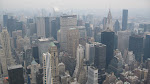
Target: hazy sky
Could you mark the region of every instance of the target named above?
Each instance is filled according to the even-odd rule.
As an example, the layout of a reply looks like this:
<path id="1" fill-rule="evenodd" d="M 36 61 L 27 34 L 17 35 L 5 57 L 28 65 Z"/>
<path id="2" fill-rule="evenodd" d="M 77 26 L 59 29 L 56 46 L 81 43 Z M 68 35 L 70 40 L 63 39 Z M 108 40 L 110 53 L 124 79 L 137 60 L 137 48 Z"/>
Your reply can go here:
<path id="1" fill-rule="evenodd" d="M 73 8 L 77 9 L 79 8 L 84 9 L 89 8 L 93 9 L 92 8 L 102 9 L 107 8 L 118 9 L 122 9 L 126 8 L 124 9 L 135 8 L 145 8 L 150 9 L 150 0 L 0 0 L 0 8 L 5 9 L 14 9 L 18 8 L 16 9 L 25 8 L 48 8 L 57 7 L 61 9 L 61 8 L 64 9 Z"/>

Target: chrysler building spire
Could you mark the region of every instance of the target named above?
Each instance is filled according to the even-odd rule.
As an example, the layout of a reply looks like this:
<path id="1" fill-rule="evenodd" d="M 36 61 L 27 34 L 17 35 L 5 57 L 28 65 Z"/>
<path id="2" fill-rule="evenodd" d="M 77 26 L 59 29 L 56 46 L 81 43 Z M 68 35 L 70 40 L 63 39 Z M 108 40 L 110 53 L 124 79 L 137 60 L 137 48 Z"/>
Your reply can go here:
<path id="1" fill-rule="evenodd" d="M 112 17 L 110 9 L 109 10 L 107 18 L 107 29 L 113 30 L 112 23 Z"/>

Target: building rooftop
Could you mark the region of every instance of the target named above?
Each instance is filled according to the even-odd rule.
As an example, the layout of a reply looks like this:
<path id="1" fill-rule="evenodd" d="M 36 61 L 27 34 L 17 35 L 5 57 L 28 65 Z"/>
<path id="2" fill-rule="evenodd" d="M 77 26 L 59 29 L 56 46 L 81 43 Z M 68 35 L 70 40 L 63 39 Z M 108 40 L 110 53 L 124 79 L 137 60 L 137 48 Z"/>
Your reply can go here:
<path id="1" fill-rule="evenodd" d="M 31 65 L 34 64 L 38 64 L 33 58 L 33 62 L 32 60 Z"/>
<path id="2" fill-rule="evenodd" d="M 13 65 L 9 67 L 8 66 L 8 70 L 17 69 L 18 68 L 22 68 L 24 66 L 20 65 Z"/>
<path id="3" fill-rule="evenodd" d="M 56 46 L 52 41 L 50 44 L 51 47 Z"/>

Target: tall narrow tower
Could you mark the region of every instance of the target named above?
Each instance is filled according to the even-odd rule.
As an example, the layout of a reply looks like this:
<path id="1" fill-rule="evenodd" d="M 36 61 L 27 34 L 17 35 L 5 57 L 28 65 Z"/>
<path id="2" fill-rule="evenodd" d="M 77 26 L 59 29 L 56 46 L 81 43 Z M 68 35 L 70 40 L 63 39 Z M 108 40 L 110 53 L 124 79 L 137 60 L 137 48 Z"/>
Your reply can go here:
<path id="1" fill-rule="evenodd" d="M 110 9 L 109 10 L 107 18 L 107 24 L 105 25 L 107 25 L 106 29 L 110 28 L 108 29 L 113 30 L 112 21 L 112 17 Z"/>
<path id="2" fill-rule="evenodd" d="M 2 63 L 2 68 L 8 68 L 6 67 L 14 64 L 13 59 L 11 53 L 10 41 L 10 37 L 8 32 L 6 28 L 2 29 L 2 31 L 0 37 L 1 35 L 0 39 L 1 37 L 1 41 L 3 52 L 4 57 L 2 59 L 1 57 Z M 2 74 L 5 76 L 6 76 L 9 74 L 7 73 Z M 6 71 L 8 70 L 4 71 L 2 72 L 8 72 Z"/>
<path id="3" fill-rule="evenodd" d="M 50 58 L 51 63 L 51 67 L 52 69 L 51 73 L 52 73 L 53 84 L 59 84 L 59 78 L 58 65 L 58 57 L 57 46 L 52 42 L 50 43 L 50 47 L 49 51 L 51 55 L 51 60 Z"/>

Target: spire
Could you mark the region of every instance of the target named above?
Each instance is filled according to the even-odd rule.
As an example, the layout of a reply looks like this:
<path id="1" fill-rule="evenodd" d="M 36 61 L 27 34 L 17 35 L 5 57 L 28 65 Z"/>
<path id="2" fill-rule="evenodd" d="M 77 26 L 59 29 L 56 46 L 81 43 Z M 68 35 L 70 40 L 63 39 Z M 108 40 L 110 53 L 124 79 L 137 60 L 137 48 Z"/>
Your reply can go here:
<path id="1" fill-rule="evenodd" d="M 109 10 L 107 18 L 107 29 L 113 30 L 112 23 L 112 17 L 110 9 Z"/>

